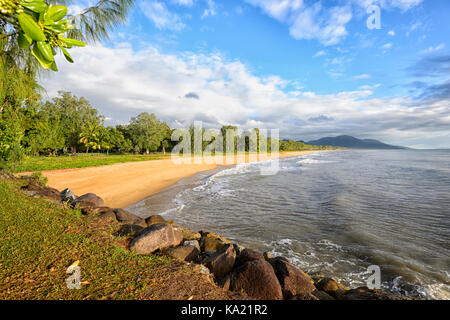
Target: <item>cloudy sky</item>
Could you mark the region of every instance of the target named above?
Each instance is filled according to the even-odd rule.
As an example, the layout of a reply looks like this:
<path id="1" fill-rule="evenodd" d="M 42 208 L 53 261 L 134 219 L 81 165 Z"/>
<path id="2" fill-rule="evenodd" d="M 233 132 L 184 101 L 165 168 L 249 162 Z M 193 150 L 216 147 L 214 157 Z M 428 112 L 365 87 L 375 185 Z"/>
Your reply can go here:
<path id="1" fill-rule="evenodd" d="M 419 148 L 450 148 L 450 4 L 449 0 L 333 0 L 322 1 L 294 0 L 138 0 L 126 24 L 116 29 L 108 41 L 70 50 L 75 63 L 71 64 L 59 59 L 58 64 L 60 71 L 42 79 L 49 98 L 55 96 L 58 90 L 65 90 L 86 98 L 107 117 L 107 125 L 127 123 L 130 118 L 143 111 L 152 112 L 174 127 L 186 127 L 194 121 L 203 121 L 205 127 L 214 128 L 230 124 L 246 128 L 279 128 L 281 138 L 309 140 L 327 136 L 347 134 L 362 138 L 376 138 L 388 143 Z M 374 4 L 381 10 L 380 29 L 368 28 L 367 21 L 371 15 L 366 9 Z M 75 3 L 70 9 L 74 12 L 90 3 L 85 0 Z"/>

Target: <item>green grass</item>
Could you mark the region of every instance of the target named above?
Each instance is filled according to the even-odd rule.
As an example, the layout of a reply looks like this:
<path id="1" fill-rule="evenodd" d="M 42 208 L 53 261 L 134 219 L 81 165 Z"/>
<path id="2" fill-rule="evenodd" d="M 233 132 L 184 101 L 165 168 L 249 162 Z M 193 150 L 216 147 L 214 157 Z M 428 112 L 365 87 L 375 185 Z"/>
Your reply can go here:
<path id="1" fill-rule="evenodd" d="M 102 299 L 106 298 L 123 299 L 138 299 L 148 294 L 150 287 L 157 296 L 159 291 L 151 285 L 174 261 L 160 256 L 138 256 L 116 245 L 119 238 L 112 237 L 111 232 L 116 226 L 114 222 L 92 228 L 92 222 L 78 211 L 57 206 L 45 200 L 28 197 L 18 190 L 17 182 L 10 180 L 0 179 L 0 299 Z M 65 282 L 69 275 L 65 272 L 69 266 L 79 259 L 83 284 L 81 290 L 69 290 Z"/>
<path id="2" fill-rule="evenodd" d="M 45 156 L 37 157 L 29 157 L 20 163 L 15 165 L 15 166 L 9 170 L 15 173 L 24 172 L 29 172 L 60 169 L 73 168 L 81 168 L 106 165 L 129 162 L 141 161 L 158 160 L 170 157 L 170 153 L 165 155 L 161 154 L 139 155 L 119 155 L 79 154 L 76 156 L 65 156 L 49 157 Z"/>

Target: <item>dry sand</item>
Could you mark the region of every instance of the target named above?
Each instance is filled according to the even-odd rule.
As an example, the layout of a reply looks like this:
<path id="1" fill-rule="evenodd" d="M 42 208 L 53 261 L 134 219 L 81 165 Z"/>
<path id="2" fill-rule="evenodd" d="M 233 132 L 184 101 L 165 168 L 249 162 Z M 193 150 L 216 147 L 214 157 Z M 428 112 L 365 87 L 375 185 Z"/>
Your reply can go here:
<path id="1" fill-rule="evenodd" d="M 48 177 L 48 186 L 61 190 L 69 187 L 76 195 L 82 195 L 86 193 L 94 193 L 104 199 L 106 206 L 117 208 L 124 208 L 149 196 L 157 193 L 171 186 L 181 179 L 191 176 L 199 172 L 214 169 L 221 165 L 233 165 L 239 163 L 261 161 L 277 157 L 277 155 L 249 154 L 225 158 L 221 157 L 193 157 L 178 159 L 188 163 L 178 164 L 170 159 L 123 163 L 97 167 L 43 171 L 43 176 Z M 278 154 L 280 158 L 289 157 L 312 153 L 317 151 L 304 151 L 302 152 L 287 152 Z"/>

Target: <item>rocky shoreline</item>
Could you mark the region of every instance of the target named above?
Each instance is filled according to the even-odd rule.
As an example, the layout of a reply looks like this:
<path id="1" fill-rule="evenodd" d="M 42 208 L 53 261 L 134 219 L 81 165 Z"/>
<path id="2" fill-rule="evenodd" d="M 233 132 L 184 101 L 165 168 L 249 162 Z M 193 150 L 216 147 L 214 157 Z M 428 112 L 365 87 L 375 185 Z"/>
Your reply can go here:
<path id="1" fill-rule="evenodd" d="M 261 253 L 251 249 L 242 247 L 212 232 L 204 231 L 195 231 L 176 225 L 174 221 L 166 221 L 163 217 L 156 215 L 143 219 L 123 209 L 106 207 L 103 200 L 95 194 L 90 193 L 77 197 L 69 188 L 62 191 L 43 186 L 36 179 L 21 177 L 27 181 L 22 187 L 22 192 L 30 196 L 48 199 L 56 204 L 80 210 L 83 215 L 102 221 L 114 221 L 120 223 L 120 228 L 115 235 L 126 238 L 125 248 L 139 255 L 162 254 L 187 264 L 191 264 L 213 282 L 223 288 L 233 292 L 244 294 L 252 299 L 265 300 L 417 300 L 413 298 L 380 290 L 371 290 L 366 287 L 352 289 L 345 286 L 329 275 L 319 274 L 308 274 L 292 265 L 288 260 L 282 257 L 274 257 L 267 253 Z"/>

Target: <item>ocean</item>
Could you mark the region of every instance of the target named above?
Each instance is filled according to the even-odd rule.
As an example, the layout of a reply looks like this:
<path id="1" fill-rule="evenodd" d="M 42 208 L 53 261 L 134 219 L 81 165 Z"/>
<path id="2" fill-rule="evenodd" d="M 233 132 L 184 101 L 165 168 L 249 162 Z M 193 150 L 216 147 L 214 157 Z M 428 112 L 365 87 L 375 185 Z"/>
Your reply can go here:
<path id="1" fill-rule="evenodd" d="M 450 299 L 450 150 L 344 150 L 318 153 L 279 160 L 279 171 L 274 175 L 261 175 L 261 166 L 267 166 L 267 162 L 242 164 L 232 167 L 224 167 L 187 178 L 161 193 L 146 199 L 127 209 L 144 217 L 158 213 L 180 225 L 197 230 L 213 231 L 243 246 L 277 255 L 282 255 L 306 272 L 329 274 L 350 287 L 365 286 L 370 274 L 366 269 L 372 265 L 380 266 L 382 289 L 428 299 Z"/>

